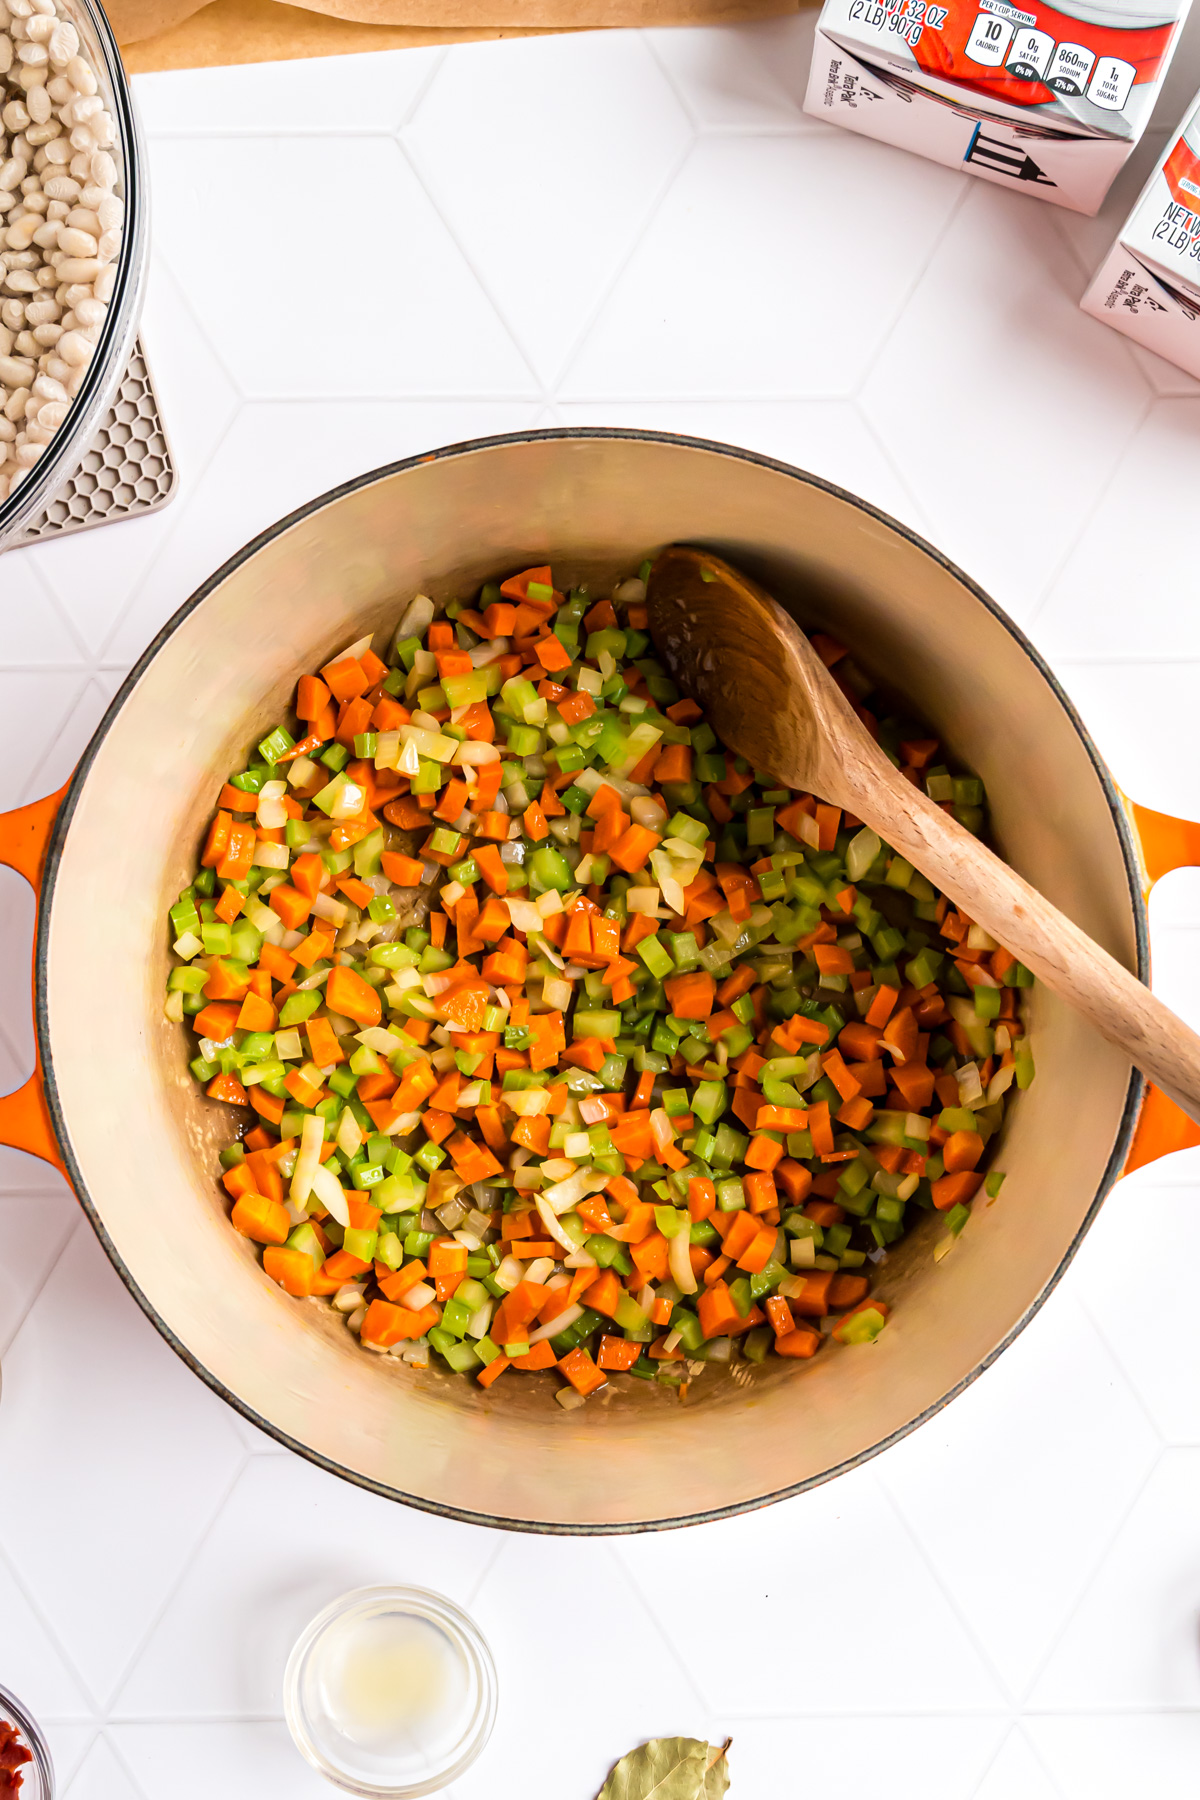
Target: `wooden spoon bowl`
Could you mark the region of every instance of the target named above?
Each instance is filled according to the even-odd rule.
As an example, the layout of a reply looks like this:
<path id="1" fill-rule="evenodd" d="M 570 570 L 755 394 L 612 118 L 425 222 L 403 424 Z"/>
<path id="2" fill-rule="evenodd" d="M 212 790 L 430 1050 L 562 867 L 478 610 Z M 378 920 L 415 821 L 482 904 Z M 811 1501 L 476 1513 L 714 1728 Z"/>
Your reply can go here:
<path id="1" fill-rule="evenodd" d="M 656 646 L 678 684 L 703 707 L 716 734 L 736 753 L 789 787 L 805 790 L 859 818 L 1082 1015 L 1191 1115 L 1200 1121 L 1200 1038 L 1118 962 L 950 815 L 904 778 L 859 720 L 812 645 L 787 612 L 753 581 L 707 550 L 671 545 L 655 559 L 648 582 L 649 625 Z"/>

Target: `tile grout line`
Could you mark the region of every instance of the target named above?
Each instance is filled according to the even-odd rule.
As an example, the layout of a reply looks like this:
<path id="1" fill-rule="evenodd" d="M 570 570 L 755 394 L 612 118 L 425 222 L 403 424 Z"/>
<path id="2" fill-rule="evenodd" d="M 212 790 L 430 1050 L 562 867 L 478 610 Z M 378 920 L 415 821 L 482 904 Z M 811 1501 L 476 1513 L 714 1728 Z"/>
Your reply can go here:
<path id="1" fill-rule="evenodd" d="M 561 389 L 616 292 L 621 279 L 646 238 L 665 203 L 697 149 L 699 140 L 694 138 L 685 146 L 663 178 L 647 209 L 638 231 L 613 269 L 609 280 L 600 290 L 578 333 L 564 356 L 550 385 L 550 390 L 555 402 L 561 398 Z"/>
<path id="2" fill-rule="evenodd" d="M 156 1630 L 222 1515 L 235 1489 L 244 1475 L 252 1454 L 235 1430 L 233 1434 L 241 1455 L 203 1530 L 193 1542 L 188 1556 L 175 1579 L 168 1587 L 159 1606 L 132 1650 L 103 1710 L 103 1723 L 121 1722 L 122 1716 L 119 1711 L 120 1697 Z"/>
<path id="3" fill-rule="evenodd" d="M 654 1606 L 620 1554 L 620 1540 L 605 1540 L 605 1549 L 616 1566 L 627 1589 L 643 1612 L 649 1619 L 675 1665 L 685 1685 L 693 1696 L 707 1722 L 713 1714 L 714 1710 L 680 1656 L 673 1635 L 665 1629 Z"/>
<path id="4" fill-rule="evenodd" d="M 966 1636 L 1004 1701 L 1003 1711 L 1011 1715 L 1015 1708 L 1015 1696 L 1007 1679 L 1002 1676 L 991 1655 L 985 1648 L 975 1628 L 957 1599 L 945 1583 L 922 1542 L 910 1523 L 905 1512 L 882 1477 L 876 1475 L 876 1488 L 883 1496 L 920 1560 Z"/>
<path id="5" fill-rule="evenodd" d="M 898 304 L 891 321 L 865 365 L 859 380 L 847 397 L 857 401 L 864 396 L 865 390 L 875 371 L 882 361 L 903 319 L 930 270 L 945 240 L 972 196 L 974 188 L 970 177 L 963 176 L 961 190 L 954 200 L 941 227 L 935 234 L 927 253 Z"/>
<path id="6" fill-rule="evenodd" d="M 393 136 L 397 135 L 411 124 L 431 93 L 443 71 L 450 56 L 453 46 L 443 46 L 432 60 L 428 71 L 417 92 L 398 122 L 390 131 Z"/>
<path id="7" fill-rule="evenodd" d="M 179 496 L 180 510 L 179 515 L 166 533 L 115 617 L 98 650 L 99 667 L 108 672 L 127 673 L 131 663 L 141 651 L 142 645 L 131 661 L 119 661 L 109 657 L 109 651 L 140 597 L 146 592 L 160 565 L 174 543 L 192 500 L 219 454 L 243 409 L 244 402 L 239 398 L 193 481 L 190 496 L 182 492 Z M 186 596 L 182 596 L 177 604 L 182 604 Z"/>
<path id="8" fill-rule="evenodd" d="M 1166 1454 L 1160 1437 L 1160 1448 L 1110 1532 L 1077 1593 L 1040 1661 L 1022 1691 L 1019 1702 L 1022 1713 L 1039 1711 L 1031 1702 L 1031 1696 L 1045 1673 L 1113 1547 Z"/>
<path id="9" fill-rule="evenodd" d="M 56 1251 L 22 1310 L 7 1338 L 0 1338 L 0 1357 L 7 1357 L 16 1342 L 27 1320 L 45 1288 L 57 1264 L 65 1254 L 74 1236 L 84 1221 L 81 1215 L 77 1213 L 69 1221 L 57 1245 Z"/>
<path id="10" fill-rule="evenodd" d="M 1050 568 L 1042 587 L 1024 621 L 1024 630 L 1031 639 L 1034 635 L 1034 627 L 1052 597 L 1053 591 L 1112 490 L 1135 442 L 1145 426 L 1156 403 L 1148 382 L 1130 355 L 1129 361 L 1146 390 L 1141 412 L 1123 439 L 1108 473 L 1092 503 L 1084 512 L 1074 533 L 1066 542 L 1057 560 Z"/>
<path id="11" fill-rule="evenodd" d="M 31 800 L 40 798 L 52 790 L 41 786 L 45 764 L 65 734 L 94 678 L 94 673 L 90 664 L 76 671 L 80 678 L 48 741 L 35 769 L 31 771 L 20 793 L 18 805 L 28 804 Z M 37 788 L 31 796 L 30 788 Z"/>
<path id="12" fill-rule="evenodd" d="M 16 1566 L 0 1541 L 0 1563 L 4 1566 L 66 1668 L 73 1676 L 84 1698 L 91 1707 L 91 1722 L 95 1723 L 100 1707 L 91 1685 L 64 1644 L 56 1627 L 46 1611 L 31 1592 Z"/>
<path id="13" fill-rule="evenodd" d="M 507 314 L 492 291 L 474 257 L 469 253 L 458 232 L 451 224 L 422 168 L 420 159 L 406 138 L 410 127 L 404 126 L 392 134 L 392 140 L 437 219 L 508 338 L 528 372 L 537 396 L 544 402 L 547 396 L 547 389 Z M 481 396 L 474 394 L 468 397 L 477 404 Z M 338 395 L 339 403 L 344 399 Z"/>

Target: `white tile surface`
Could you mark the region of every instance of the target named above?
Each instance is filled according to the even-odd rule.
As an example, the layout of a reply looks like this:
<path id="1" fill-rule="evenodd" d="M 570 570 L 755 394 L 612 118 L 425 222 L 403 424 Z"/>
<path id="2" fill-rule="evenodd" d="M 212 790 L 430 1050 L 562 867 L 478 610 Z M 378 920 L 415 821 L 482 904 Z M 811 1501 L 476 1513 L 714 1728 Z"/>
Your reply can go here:
<path id="1" fill-rule="evenodd" d="M 159 516 L 0 560 L 0 806 L 37 796 L 62 780 L 128 665 L 196 584 L 251 535 L 334 482 L 386 461 L 473 435 L 539 425 L 622 424 L 670 429 L 747 445 L 849 487 L 931 537 L 1033 628 L 1126 789 L 1148 804 L 1200 817 L 1193 514 L 1200 485 L 1200 418 L 1195 385 L 1078 314 L 1074 303 L 1155 148 L 1148 140 L 1096 222 L 1004 194 L 807 119 L 801 110 L 813 15 L 753 27 L 553 39 L 144 78 L 137 83 L 151 144 L 156 246 L 144 331 L 182 476 L 178 500 Z M 69 1800 L 295 1800 L 323 1791 L 289 1745 L 278 1698 L 286 1649 L 303 1620 L 337 1590 L 388 1576 L 429 1581 L 470 1605 L 497 1649 L 505 1697 L 494 1743 L 454 1800 L 591 1800 L 611 1760 L 651 1732 L 733 1734 L 733 1800 L 880 1787 L 900 1800 L 1192 1800 L 1200 1758 L 1200 1366 L 1192 1273 L 1200 1151 L 1135 1177 L 1116 1191 L 1058 1296 L 994 1369 L 929 1426 L 868 1468 L 804 1499 L 702 1530 L 608 1543 L 506 1538 L 400 1511 L 302 1464 L 221 1407 L 166 1350 L 121 1286 L 57 1178 L 28 1157 L 0 1151 L 0 1673 L 46 1720 Z M 1158 986 L 1200 1024 L 1200 873 L 1168 881 L 1152 908 Z M 28 894 L 0 877 L 0 1086 L 28 1068 Z M 1175 115 L 1200 78 L 1200 13 L 1170 84 Z"/>

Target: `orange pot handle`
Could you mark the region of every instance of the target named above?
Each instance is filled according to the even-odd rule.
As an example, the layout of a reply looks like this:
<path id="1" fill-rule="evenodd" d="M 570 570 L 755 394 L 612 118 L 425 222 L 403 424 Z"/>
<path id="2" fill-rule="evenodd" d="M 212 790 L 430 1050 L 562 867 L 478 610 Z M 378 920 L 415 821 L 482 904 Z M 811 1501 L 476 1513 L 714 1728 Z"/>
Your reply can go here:
<path id="1" fill-rule="evenodd" d="M 1177 868 L 1200 866 L 1200 823 L 1183 820 L 1138 805 L 1121 794 L 1138 857 L 1144 895 L 1165 874 Z M 1200 1146 L 1200 1126 L 1159 1089 L 1148 1084 L 1130 1152 L 1123 1172 L 1127 1174 L 1177 1150 Z"/>
<path id="2" fill-rule="evenodd" d="M 38 898 L 47 849 L 57 815 L 67 791 L 66 784 L 59 791 L 40 800 L 0 816 L 0 862 L 26 877 Z M 66 1174 L 44 1097 L 43 1072 L 38 1048 L 33 1073 L 22 1087 L 0 1098 L 0 1144 L 36 1155 Z"/>

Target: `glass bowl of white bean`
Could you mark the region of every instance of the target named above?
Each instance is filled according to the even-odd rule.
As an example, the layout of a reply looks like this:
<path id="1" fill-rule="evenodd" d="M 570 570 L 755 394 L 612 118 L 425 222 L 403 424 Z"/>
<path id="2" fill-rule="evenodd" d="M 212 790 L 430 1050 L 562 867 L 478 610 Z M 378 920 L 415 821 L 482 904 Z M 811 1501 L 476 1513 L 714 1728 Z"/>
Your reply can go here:
<path id="1" fill-rule="evenodd" d="M 147 257 L 145 159 L 128 84 L 106 15 L 93 0 L 0 0 L 0 548 L 76 471 L 121 383 L 134 347 Z M 119 479 L 119 471 L 103 471 L 95 479 Z"/>

